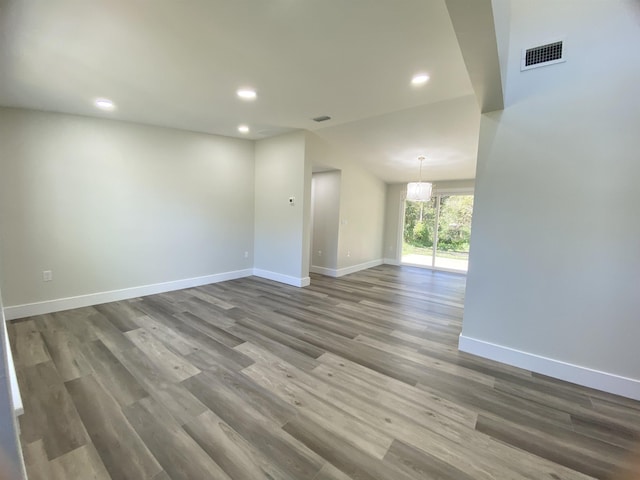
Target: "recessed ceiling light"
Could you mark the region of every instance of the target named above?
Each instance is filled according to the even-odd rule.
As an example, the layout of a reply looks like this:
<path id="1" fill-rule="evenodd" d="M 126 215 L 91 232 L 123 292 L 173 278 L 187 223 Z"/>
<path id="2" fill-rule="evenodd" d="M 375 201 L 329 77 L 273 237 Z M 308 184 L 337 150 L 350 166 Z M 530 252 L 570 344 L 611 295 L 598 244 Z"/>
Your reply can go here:
<path id="1" fill-rule="evenodd" d="M 411 81 L 412 85 L 421 85 L 425 83 L 430 79 L 429 75 L 422 73 L 414 75 Z"/>
<path id="2" fill-rule="evenodd" d="M 115 109 L 115 105 L 111 100 L 104 98 L 99 98 L 95 100 L 95 106 L 103 110 L 111 110 Z"/>
<path id="3" fill-rule="evenodd" d="M 254 100 L 257 96 L 256 91 L 252 89 L 247 88 L 244 88 L 237 90 L 237 96 L 245 100 Z"/>
<path id="4" fill-rule="evenodd" d="M 246 125 L 241 125 L 237 127 L 239 132 L 244 134 L 249 133 L 250 130 L 248 126 Z"/>

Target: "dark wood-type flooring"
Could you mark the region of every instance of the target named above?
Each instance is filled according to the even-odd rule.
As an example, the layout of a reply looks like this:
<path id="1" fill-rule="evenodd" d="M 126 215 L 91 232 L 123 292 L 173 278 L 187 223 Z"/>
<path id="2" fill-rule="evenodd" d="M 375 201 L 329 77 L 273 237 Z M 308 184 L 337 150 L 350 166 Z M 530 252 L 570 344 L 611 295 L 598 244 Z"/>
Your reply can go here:
<path id="1" fill-rule="evenodd" d="M 608 478 L 617 468 L 626 468 L 628 450 L 640 437 L 640 403 L 577 386 L 458 352 L 456 347 L 461 325 L 465 278 L 461 276 L 408 267 L 381 266 L 337 279 L 314 275 L 310 287 L 300 289 L 252 277 L 202 287 L 24 319 L 10 323 L 9 330 L 26 411 L 20 419 L 22 446 L 30 479 L 157 479 L 287 479 L 291 480 L 408 479 L 550 479 Z"/>

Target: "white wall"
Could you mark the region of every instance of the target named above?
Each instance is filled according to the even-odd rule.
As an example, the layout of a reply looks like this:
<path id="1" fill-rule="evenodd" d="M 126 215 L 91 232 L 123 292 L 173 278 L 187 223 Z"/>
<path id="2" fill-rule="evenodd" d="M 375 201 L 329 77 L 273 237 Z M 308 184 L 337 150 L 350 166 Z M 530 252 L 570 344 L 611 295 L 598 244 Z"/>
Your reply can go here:
<path id="1" fill-rule="evenodd" d="M 640 216 L 636 213 L 640 200 L 640 134 L 640 51 L 632 46 L 640 45 L 640 3 L 629 0 L 565 0 L 538 0 L 534 2 L 511 1 L 505 110 L 482 117 L 470 260 L 461 348 L 551 375 L 640 399 L 640 358 L 638 354 L 640 296 L 637 289 L 640 284 Z M 520 50 L 562 36 L 566 37 L 567 63 L 519 72 Z"/>
<path id="2" fill-rule="evenodd" d="M 403 227 L 402 221 L 403 203 L 406 196 L 406 183 L 400 184 L 388 184 L 387 187 L 385 211 L 384 246 L 384 257 L 386 263 L 399 264 L 402 248 L 402 238 L 400 233 Z"/>
<path id="3" fill-rule="evenodd" d="M 353 162 L 344 154 L 313 133 L 306 132 L 307 156 L 313 165 L 339 170 L 341 174 L 338 243 L 336 275 L 341 275 L 382 263 L 386 188 L 386 184 L 369 172 Z"/>
<path id="4" fill-rule="evenodd" d="M 341 171 L 327 171 L 329 172 L 314 173 L 312 177 L 312 242 L 311 246 L 312 270 L 322 274 L 324 269 L 337 270 L 338 244 L 339 231 Z"/>
<path id="5" fill-rule="evenodd" d="M 340 214 L 340 228 L 338 250 L 338 269 L 346 269 L 360 265 L 367 265 L 373 262 L 382 262 L 383 254 L 384 219 L 386 195 L 386 184 L 371 174 L 356 166 L 348 164 L 342 164 L 342 180 Z"/>
<path id="6" fill-rule="evenodd" d="M 300 286 L 308 283 L 310 238 L 309 237 L 311 204 L 311 166 L 307 162 L 305 152 L 305 131 L 292 133 L 257 141 L 255 148 L 255 264 L 256 274 L 268 278 Z M 290 205 L 288 199 L 295 196 L 295 205 Z"/>
<path id="7" fill-rule="evenodd" d="M 249 141 L 68 115 L 0 108 L 0 254 L 3 266 L 2 287 L 6 307 L 78 296 L 249 269 L 253 262 L 254 178 L 253 143 Z M 53 270 L 53 282 L 42 282 L 42 270 Z"/>

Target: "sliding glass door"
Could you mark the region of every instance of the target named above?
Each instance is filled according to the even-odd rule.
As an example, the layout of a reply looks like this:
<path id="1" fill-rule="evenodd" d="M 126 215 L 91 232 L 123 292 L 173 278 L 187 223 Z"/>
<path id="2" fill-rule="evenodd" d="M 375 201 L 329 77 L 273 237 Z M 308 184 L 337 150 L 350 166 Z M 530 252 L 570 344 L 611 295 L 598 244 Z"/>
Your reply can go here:
<path id="1" fill-rule="evenodd" d="M 448 194 L 450 195 L 439 194 L 434 196 L 430 202 L 421 202 L 405 201 L 403 240 L 402 263 L 446 270 L 466 272 L 468 267 L 469 242 L 470 236 L 473 205 L 473 195 Z"/>

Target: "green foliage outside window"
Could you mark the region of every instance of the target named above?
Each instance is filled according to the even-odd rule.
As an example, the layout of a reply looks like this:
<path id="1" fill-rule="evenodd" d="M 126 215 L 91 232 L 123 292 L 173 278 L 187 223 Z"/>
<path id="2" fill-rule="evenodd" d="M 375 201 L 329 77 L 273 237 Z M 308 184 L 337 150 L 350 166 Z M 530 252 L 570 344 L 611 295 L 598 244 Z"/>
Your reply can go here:
<path id="1" fill-rule="evenodd" d="M 473 202 L 473 195 L 441 196 L 438 232 L 438 250 L 467 252 L 469 248 Z M 435 198 L 428 202 L 417 202 L 407 201 L 405 208 L 405 224 L 403 234 L 404 241 L 408 244 L 417 247 L 432 247 L 434 238 L 436 200 Z"/>

